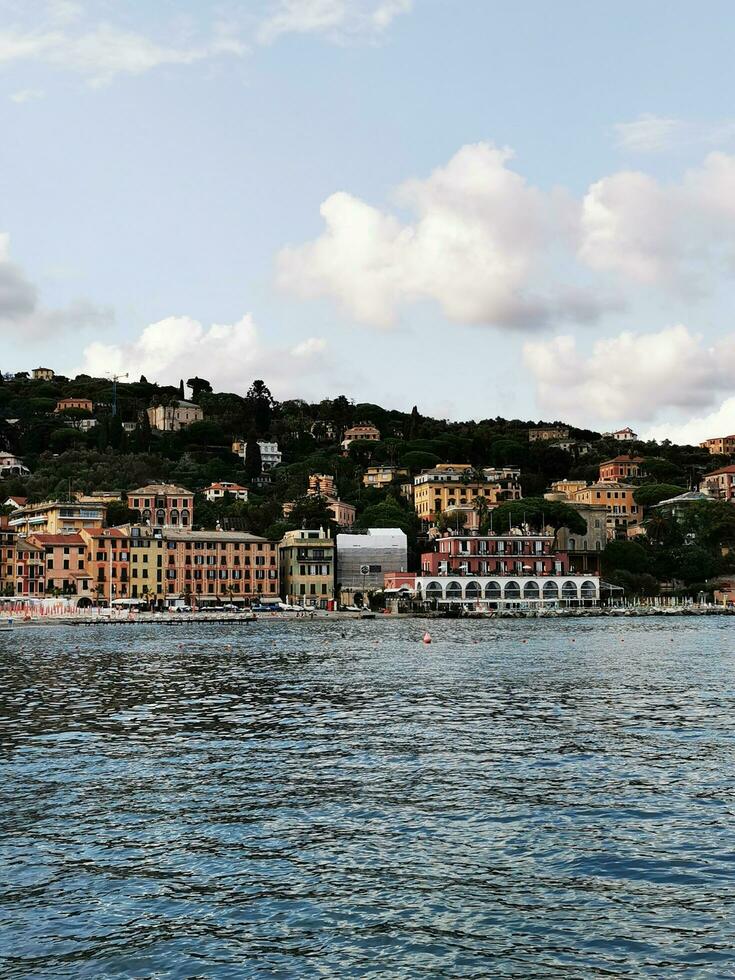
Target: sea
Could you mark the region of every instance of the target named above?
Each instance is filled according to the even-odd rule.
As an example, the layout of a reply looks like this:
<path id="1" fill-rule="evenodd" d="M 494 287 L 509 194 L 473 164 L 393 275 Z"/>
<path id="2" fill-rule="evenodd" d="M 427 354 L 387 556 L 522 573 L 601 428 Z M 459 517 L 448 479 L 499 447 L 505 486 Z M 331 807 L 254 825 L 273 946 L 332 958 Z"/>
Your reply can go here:
<path id="1" fill-rule="evenodd" d="M 385 617 L 374 620 L 259 621 L 255 623 L 22 627 L 0 635 L 0 978 L 327 978 L 735 978 L 735 621 L 728 618 L 429 621 Z"/>

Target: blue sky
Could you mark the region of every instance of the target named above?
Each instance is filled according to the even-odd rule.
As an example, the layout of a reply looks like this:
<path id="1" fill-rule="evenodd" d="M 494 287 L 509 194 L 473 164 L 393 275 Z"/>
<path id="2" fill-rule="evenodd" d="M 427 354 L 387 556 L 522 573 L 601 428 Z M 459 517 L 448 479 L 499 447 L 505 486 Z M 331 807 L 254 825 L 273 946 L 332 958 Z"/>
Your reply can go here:
<path id="1" fill-rule="evenodd" d="M 735 399 L 730 398 L 735 352 L 729 301 L 735 257 L 735 120 L 729 98 L 735 70 L 729 48 L 735 14 L 730 4 L 551 3 L 480 0 L 158 0 L 0 0 L 0 321 L 3 371 L 46 364 L 64 372 L 124 370 L 171 382 L 198 372 L 225 389 L 245 391 L 253 377 L 264 377 L 280 397 L 337 395 L 451 417 L 561 418 L 606 429 L 632 423 L 640 432 L 691 440 L 735 430 Z"/>

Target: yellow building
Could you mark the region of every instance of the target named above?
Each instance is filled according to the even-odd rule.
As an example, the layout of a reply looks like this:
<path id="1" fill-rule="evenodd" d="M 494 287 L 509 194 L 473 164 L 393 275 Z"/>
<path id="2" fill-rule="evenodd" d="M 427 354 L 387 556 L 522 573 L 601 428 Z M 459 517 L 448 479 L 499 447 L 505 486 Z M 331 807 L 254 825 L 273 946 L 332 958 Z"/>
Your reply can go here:
<path id="1" fill-rule="evenodd" d="M 335 542 L 325 530 L 299 529 L 286 532 L 279 545 L 281 595 L 285 602 L 325 609 L 334 598 L 335 566 Z"/>
<path id="2" fill-rule="evenodd" d="M 726 436 L 707 439 L 699 444 L 701 448 L 706 448 L 712 455 L 731 455 L 735 453 L 735 435 L 730 435 Z"/>
<path id="3" fill-rule="evenodd" d="M 607 513 L 606 526 L 608 539 L 626 537 L 629 529 L 637 527 L 641 523 L 642 507 L 636 504 L 633 495 L 637 487 L 623 483 L 608 481 L 601 481 L 590 485 L 578 491 L 575 496 L 575 500 L 581 503 L 588 504 L 602 505 L 606 507 Z"/>
<path id="4" fill-rule="evenodd" d="M 27 505 L 16 510 L 9 516 L 9 526 L 18 534 L 25 536 L 34 533 L 61 534 L 78 532 L 84 529 L 102 528 L 105 522 L 106 504 L 99 502 L 71 502 L 50 501 L 41 503 Z"/>
<path id="5" fill-rule="evenodd" d="M 39 367 L 32 370 L 32 378 L 35 380 L 44 380 L 49 381 L 54 379 L 55 375 L 54 371 L 51 369 L 43 367 Z"/>
<path id="6" fill-rule="evenodd" d="M 565 499 L 570 500 L 576 499 L 576 494 L 580 491 L 587 487 L 587 481 L 581 480 L 571 480 L 568 479 L 556 481 L 552 483 L 550 489 L 553 494 L 559 495 Z"/>
<path id="7" fill-rule="evenodd" d="M 383 466 L 371 466 L 366 469 L 362 482 L 364 486 L 373 486 L 378 488 L 382 488 L 390 484 L 395 480 L 408 476 L 408 469 L 388 465 Z"/>
<path id="8" fill-rule="evenodd" d="M 146 409 L 151 428 L 160 431 L 177 431 L 190 425 L 195 422 L 203 420 L 204 416 L 203 410 L 196 403 L 180 400 L 173 404 L 156 406 Z"/>
<path id="9" fill-rule="evenodd" d="M 163 602 L 165 595 L 164 570 L 164 543 L 161 530 L 141 525 L 133 525 L 122 528 L 129 536 L 130 550 L 129 581 L 131 598 L 143 598 L 157 605 Z"/>
<path id="10" fill-rule="evenodd" d="M 476 505 L 477 498 L 484 497 L 490 508 L 505 501 L 521 499 L 521 489 L 518 481 L 519 471 L 515 469 L 475 471 L 470 464 L 440 464 L 434 468 L 424 471 L 414 478 L 413 500 L 416 514 L 424 521 L 433 521 L 438 514 L 445 512 L 448 508 L 466 505 Z"/>

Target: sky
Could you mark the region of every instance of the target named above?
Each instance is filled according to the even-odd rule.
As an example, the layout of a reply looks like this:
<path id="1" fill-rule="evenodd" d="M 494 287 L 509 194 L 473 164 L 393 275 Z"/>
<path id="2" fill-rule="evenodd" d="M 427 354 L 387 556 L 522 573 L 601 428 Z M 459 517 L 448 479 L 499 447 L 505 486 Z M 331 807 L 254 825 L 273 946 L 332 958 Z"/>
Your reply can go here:
<path id="1" fill-rule="evenodd" d="M 731 55 L 735 8 L 727 1 L 593 4 L 584 0 L 30 0 L 0 0 L 0 369 L 9 372 L 47 365 L 66 375 L 124 373 L 172 384 L 198 373 L 220 390 L 244 392 L 260 376 L 279 398 L 347 397 L 450 419 L 510 418 L 560 420 L 605 431 L 629 425 L 645 436 L 691 442 L 735 431 L 735 331 L 731 325 L 735 252 L 735 62 Z"/>

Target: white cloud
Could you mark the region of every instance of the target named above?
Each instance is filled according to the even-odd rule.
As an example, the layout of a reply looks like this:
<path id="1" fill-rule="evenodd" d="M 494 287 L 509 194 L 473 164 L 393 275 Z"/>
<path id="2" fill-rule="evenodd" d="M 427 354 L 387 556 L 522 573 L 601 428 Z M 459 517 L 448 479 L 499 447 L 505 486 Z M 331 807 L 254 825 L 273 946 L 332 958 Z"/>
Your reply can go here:
<path id="1" fill-rule="evenodd" d="M 343 191 L 332 195 L 320 206 L 326 229 L 314 242 L 282 250 L 278 258 L 279 285 L 304 297 L 332 296 L 355 318 L 384 328 L 395 323 L 401 305 L 419 300 L 436 300 L 450 320 L 531 329 L 557 318 L 594 319 L 608 303 L 580 289 L 547 284 L 554 253 L 570 228 L 575 208 L 566 198 L 541 193 L 508 167 L 512 152 L 483 143 L 465 146 L 445 165 L 423 180 L 410 180 L 398 189 L 398 202 L 416 215 L 410 224 Z"/>
<path id="2" fill-rule="evenodd" d="M 659 441 L 668 439 L 675 443 L 683 445 L 696 445 L 708 438 L 714 438 L 735 433 L 735 397 L 729 397 L 718 408 L 711 412 L 678 424 L 669 422 L 651 426 L 642 436 L 647 439 L 655 439 Z"/>
<path id="3" fill-rule="evenodd" d="M 13 93 L 9 97 L 10 100 L 17 104 L 23 104 L 32 101 L 38 100 L 43 98 L 45 94 L 43 90 L 37 89 L 24 89 Z"/>
<path id="4" fill-rule="evenodd" d="M 260 43 L 270 43 L 280 36 L 291 33 L 304 34 L 318 34 L 337 41 L 359 36 L 378 36 L 386 30 L 397 16 L 410 12 L 414 0 L 274 0 L 269 14 L 260 25 L 258 36 Z"/>
<path id="5" fill-rule="evenodd" d="M 0 31 L 0 65 L 21 62 L 41 63 L 82 75 L 94 86 L 104 85 L 120 74 L 139 75 L 164 65 L 185 65 L 226 55 L 242 56 L 248 48 L 234 36 L 222 35 L 202 44 L 177 46 L 158 43 L 141 33 L 125 30 L 108 23 L 101 23 L 89 28 L 80 27 L 73 31 L 63 25 L 49 24 L 46 29 L 7 28 Z"/>
<path id="6" fill-rule="evenodd" d="M 264 377 L 280 396 L 302 392 L 307 387 L 311 376 L 327 370 L 326 343 L 320 338 L 308 338 L 291 350 L 269 346 L 262 340 L 252 316 L 247 314 L 234 324 L 213 324 L 207 329 L 198 321 L 186 316 L 172 316 L 146 326 L 135 340 L 127 344 L 111 345 L 95 342 L 85 348 L 80 372 L 98 376 L 107 372 L 128 372 L 133 378 L 142 374 L 156 378 L 163 383 L 176 383 L 195 374 L 207 378 L 219 389 L 245 392 L 254 377 Z"/>
<path id="7" fill-rule="evenodd" d="M 557 417 L 565 417 L 584 425 L 594 421 L 622 423 L 635 420 L 650 421 L 660 414 L 676 410 L 689 411 L 707 408 L 714 404 L 718 393 L 731 387 L 735 360 L 735 336 L 707 347 L 682 324 L 651 333 L 624 332 L 615 337 L 598 339 L 588 355 L 581 352 L 572 336 L 559 336 L 547 341 L 526 342 L 523 349 L 524 363 L 535 379 L 539 406 Z"/>
<path id="8" fill-rule="evenodd" d="M 675 118 L 658 116 L 651 114 L 643 114 L 633 121 L 618 123 L 613 126 L 618 147 L 622 149 L 638 153 L 655 153 L 690 146 L 721 146 L 726 143 L 731 143 L 735 137 L 735 121 L 727 120 L 712 122 L 696 122 Z"/>
<path id="9" fill-rule="evenodd" d="M 109 309 L 97 306 L 86 300 L 77 300 L 62 308 L 46 308 L 40 304 L 37 288 L 18 265 L 12 261 L 10 253 L 10 239 L 8 233 L 0 233 L 0 335 L 6 343 L 10 340 L 20 343 L 35 341 L 42 338 L 58 337 L 67 330 L 106 327 L 113 319 Z"/>
<path id="10" fill-rule="evenodd" d="M 676 295 L 683 292 L 696 293 L 712 288 L 714 275 L 724 271 L 730 274 L 735 263 L 735 156 L 719 152 L 708 154 L 701 166 L 688 170 L 679 182 L 664 184 L 641 172 L 620 172 L 593 183 L 583 199 L 580 224 L 579 258 L 592 268 L 616 273 L 634 282 L 662 286 Z"/>

